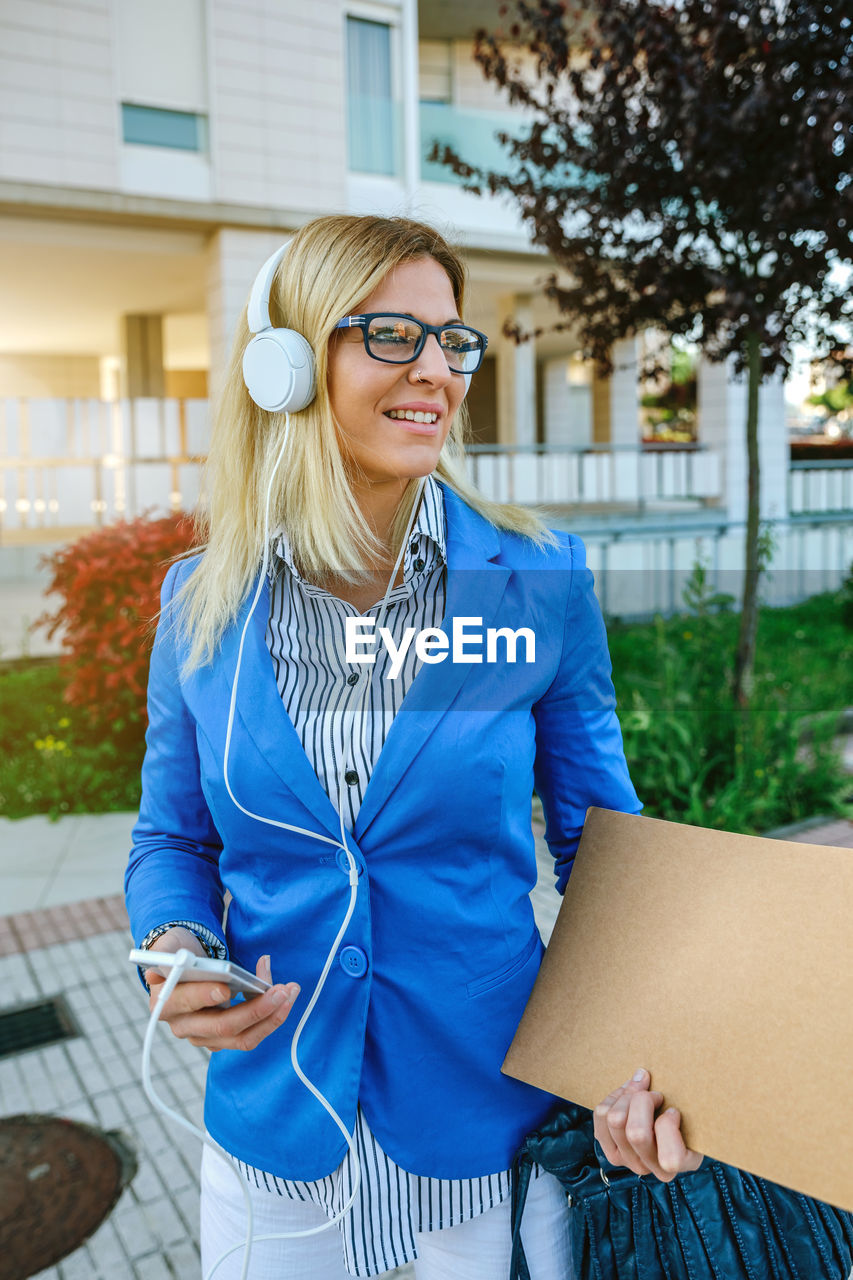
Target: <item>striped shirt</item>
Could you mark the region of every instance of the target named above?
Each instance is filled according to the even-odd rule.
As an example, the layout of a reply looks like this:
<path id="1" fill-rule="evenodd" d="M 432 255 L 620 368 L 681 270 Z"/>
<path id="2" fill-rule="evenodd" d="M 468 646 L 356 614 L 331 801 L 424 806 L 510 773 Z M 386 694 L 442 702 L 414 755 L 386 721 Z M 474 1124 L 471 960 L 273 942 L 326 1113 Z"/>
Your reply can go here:
<path id="1" fill-rule="evenodd" d="M 346 774 L 344 823 L 352 831 L 368 783 L 396 714 L 421 665 L 411 644 L 396 679 L 386 679 L 392 659 L 385 645 L 376 644 L 374 664 L 349 665 L 345 661 L 345 622 L 347 617 L 378 616 L 379 602 L 364 612 L 301 578 L 283 533 L 275 542 L 271 579 L 270 614 L 266 636 L 282 701 L 314 771 L 337 811 L 341 770 Z M 346 1268 L 354 1276 L 375 1276 L 417 1257 L 415 1233 L 446 1228 L 474 1217 L 511 1196 L 511 1181 L 508 1169 L 472 1179 L 435 1179 L 411 1174 L 400 1168 L 381 1148 L 358 1107 L 354 1138 L 361 1170 L 361 1184 L 352 1208 L 339 1223 Z M 446 546 L 444 503 L 440 487 L 429 477 L 405 551 L 402 583 L 390 592 L 382 625 L 388 628 L 398 644 L 407 626 L 420 630 L 441 625 L 445 612 Z M 287 1198 L 312 1201 L 332 1217 L 340 1214 L 353 1189 L 353 1153 L 348 1149 L 341 1166 L 324 1178 L 310 1182 L 288 1180 L 234 1160 L 253 1186 Z"/>

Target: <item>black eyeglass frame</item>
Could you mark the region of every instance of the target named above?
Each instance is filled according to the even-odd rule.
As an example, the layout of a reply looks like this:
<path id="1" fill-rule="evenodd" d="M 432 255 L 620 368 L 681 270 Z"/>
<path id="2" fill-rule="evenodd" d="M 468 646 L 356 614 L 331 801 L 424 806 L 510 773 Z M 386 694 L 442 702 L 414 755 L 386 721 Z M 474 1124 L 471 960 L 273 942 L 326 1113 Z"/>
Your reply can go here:
<path id="1" fill-rule="evenodd" d="M 336 330 L 346 328 L 361 328 L 364 346 L 369 357 L 379 362 L 400 365 L 412 363 L 418 359 L 424 348 L 429 334 L 435 335 L 441 350 L 446 355 L 445 349 L 441 342 L 441 334 L 448 330 L 464 330 L 476 335 L 482 343 L 477 364 L 471 369 L 453 369 L 448 360 L 448 367 L 452 373 L 469 376 L 478 371 L 481 366 L 488 343 L 487 335 L 464 323 L 450 323 L 440 326 L 429 325 L 410 314 L 384 312 L 368 313 L 346 317 L 335 326 Z M 404 360 L 391 360 L 376 355 L 369 349 L 369 325 L 371 320 L 383 318 L 404 320 L 419 325 L 421 329 L 421 337 L 417 340 L 412 356 Z"/>

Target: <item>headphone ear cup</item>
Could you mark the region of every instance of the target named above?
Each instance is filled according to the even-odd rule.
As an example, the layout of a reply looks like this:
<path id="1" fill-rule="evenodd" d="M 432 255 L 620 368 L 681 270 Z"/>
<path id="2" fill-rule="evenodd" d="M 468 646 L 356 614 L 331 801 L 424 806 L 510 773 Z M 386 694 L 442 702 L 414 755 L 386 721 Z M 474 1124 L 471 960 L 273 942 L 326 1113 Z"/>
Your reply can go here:
<path id="1" fill-rule="evenodd" d="M 270 412 L 297 412 L 310 404 L 315 395 L 316 387 L 313 350 L 304 336 L 291 329 L 275 329 L 269 328 L 255 335 L 246 347 L 242 362 L 243 377 L 251 398 L 259 407 Z"/>

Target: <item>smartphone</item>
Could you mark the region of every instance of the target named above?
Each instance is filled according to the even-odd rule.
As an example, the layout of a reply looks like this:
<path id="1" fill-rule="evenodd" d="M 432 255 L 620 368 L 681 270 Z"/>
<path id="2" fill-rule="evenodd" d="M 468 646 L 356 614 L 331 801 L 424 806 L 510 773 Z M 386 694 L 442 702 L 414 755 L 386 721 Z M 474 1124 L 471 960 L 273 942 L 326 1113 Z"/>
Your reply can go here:
<path id="1" fill-rule="evenodd" d="M 270 989 L 272 985 L 229 960 L 191 955 L 179 981 L 211 981 L 227 986 L 232 994 L 257 995 Z M 129 952 L 129 961 L 144 970 L 156 969 L 166 976 L 169 968 L 173 967 L 176 961 L 176 953 L 135 949 Z"/>

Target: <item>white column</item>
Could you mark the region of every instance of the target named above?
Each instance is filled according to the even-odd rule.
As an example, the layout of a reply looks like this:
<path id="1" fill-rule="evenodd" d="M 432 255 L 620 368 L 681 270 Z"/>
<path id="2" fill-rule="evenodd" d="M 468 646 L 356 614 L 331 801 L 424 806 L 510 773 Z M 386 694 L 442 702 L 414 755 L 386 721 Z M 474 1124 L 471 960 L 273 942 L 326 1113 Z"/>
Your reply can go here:
<path id="1" fill-rule="evenodd" d="M 639 441 L 639 412 L 640 404 L 638 370 L 638 340 L 633 337 L 617 341 L 612 350 L 613 368 L 610 380 L 610 440 L 613 444 L 637 446 Z"/>
<path id="2" fill-rule="evenodd" d="M 420 146 L 418 15 L 417 0 L 403 0 L 401 17 L 403 120 L 403 175 L 406 205 L 410 215 L 415 208 L 420 178 Z"/>
<path id="3" fill-rule="evenodd" d="M 536 442 L 536 352 L 534 339 L 519 344 L 501 335 L 497 341 L 498 442 L 505 444 L 532 444 Z M 533 329 L 532 298 L 528 295 L 508 295 L 499 300 L 499 330 L 507 318 L 511 319 L 525 332 Z"/>
<path id="4" fill-rule="evenodd" d="M 271 253 L 289 237 L 287 231 L 263 232 L 222 228 L 214 234 L 208 246 L 207 299 L 210 357 L 209 392 L 212 401 L 216 397 L 227 369 L 237 323 L 258 270 Z"/>
<path id="5" fill-rule="evenodd" d="M 761 516 L 767 519 L 786 519 L 788 515 L 788 480 L 790 468 L 790 449 L 788 437 L 784 382 L 780 373 L 762 383 L 759 395 L 759 452 L 761 472 Z"/>
<path id="6" fill-rule="evenodd" d="M 544 439 L 548 444 L 567 445 L 584 448 L 592 442 L 592 371 L 590 363 L 568 353 L 544 361 Z"/>
<path id="7" fill-rule="evenodd" d="M 747 395 L 746 375 L 736 379 L 732 370 L 732 361 L 715 363 L 701 359 L 698 372 L 698 413 L 700 442 L 719 454 L 721 465 L 722 494 L 729 520 L 737 522 L 745 521 L 747 509 L 747 458 L 746 435 Z M 789 464 L 783 380 L 775 375 L 760 387 L 758 432 L 760 475 L 760 514 L 762 519 L 783 519 L 788 516 L 787 487 Z"/>

